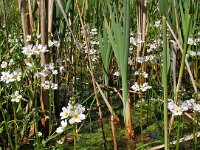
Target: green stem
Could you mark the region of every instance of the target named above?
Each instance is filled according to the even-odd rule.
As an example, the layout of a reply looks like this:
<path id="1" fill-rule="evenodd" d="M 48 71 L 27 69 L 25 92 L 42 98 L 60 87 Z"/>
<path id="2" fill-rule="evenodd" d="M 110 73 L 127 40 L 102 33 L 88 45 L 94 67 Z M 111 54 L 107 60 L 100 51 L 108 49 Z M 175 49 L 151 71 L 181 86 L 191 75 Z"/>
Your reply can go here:
<path id="1" fill-rule="evenodd" d="M 76 127 L 76 123 L 74 123 L 73 134 L 74 132 L 74 150 L 78 149 L 77 148 L 77 136 Z"/>
<path id="2" fill-rule="evenodd" d="M 12 150 L 14 150 L 14 146 L 12 142 L 12 140 L 10 136 L 8 125 L 6 117 L 4 113 L 4 111 L 2 107 L 2 102 L 0 102 L 0 111 L 1 111 L 4 122 L 6 131 L 7 132 L 8 140 L 8 141 L 10 145 Z"/>
<path id="3" fill-rule="evenodd" d="M 167 31 L 166 18 L 164 15 L 162 18 L 163 37 L 163 73 L 162 77 L 163 75 L 163 79 L 164 95 L 164 130 L 165 150 L 168 150 L 168 93 L 167 86 L 168 82 L 167 77 Z"/>
<path id="4" fill-rule="evenodd" d="M 14 128 L 15 142 L 15 146 L 16 150 L 18 149 L 18 137 L 17 128 L 17 124 L 16 111 L 16 105 L 14 101 L 13 105 L 14 115 Z"/>

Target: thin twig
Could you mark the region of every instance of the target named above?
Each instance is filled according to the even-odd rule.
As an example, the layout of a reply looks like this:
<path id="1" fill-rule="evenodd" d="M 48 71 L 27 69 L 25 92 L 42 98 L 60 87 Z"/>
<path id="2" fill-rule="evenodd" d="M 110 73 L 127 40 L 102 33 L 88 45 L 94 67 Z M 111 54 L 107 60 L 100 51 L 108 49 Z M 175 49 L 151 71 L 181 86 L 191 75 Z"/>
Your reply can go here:
<path id="1" fill-rule="evenodd" d="M 96 82 L 97 87 L 99 91 L 102 96 L 102 97 L 108 108 L 111 114 L 112 115 L 113 115 L 115 122 L 116 120 L 118 124 L 120 124 L 120 120 L 119 119 L 113 110 L 112 107 L 109 102 L 105 95 L 101 89 L 98 83 Z"/>
<path id="2" fill-rule="evenodd" d="M 87 37 L 87 33 L 84 25 L 81 12 L 79 7 L 78 4 L 77 0 L 76 1 L 76 5 L 79 17 L 83 32 L 83 34 L 86 44 L 86 48 L 89 65 L 89 71 L 91 75 L 92 78 L 93 88 L 95 95 L 96 100 L 98 109 L 99 109 L 100 123 L 101 129 L 102 127 L 102 132 L 104 144 L 104 148 L 107 149 L 106 138 L 103 125 L 103 119 L 102 114 L 101 107 L 98 97 L 96 88 L 96 84 L 95 84 L 96 82 L 94 76 L 92 64 L 91 59 L 89 53 L 90 49 L 89 42 Z"/>
<path id="3" fill-rule="evenodd" d="M 117 150 L 117 143 L 116 139 L 115 128 L 113 120 L 113 116 L 111 116 L 111 121 L 110 122 L 112 131 L 113 139 L 114 150 Z"/>

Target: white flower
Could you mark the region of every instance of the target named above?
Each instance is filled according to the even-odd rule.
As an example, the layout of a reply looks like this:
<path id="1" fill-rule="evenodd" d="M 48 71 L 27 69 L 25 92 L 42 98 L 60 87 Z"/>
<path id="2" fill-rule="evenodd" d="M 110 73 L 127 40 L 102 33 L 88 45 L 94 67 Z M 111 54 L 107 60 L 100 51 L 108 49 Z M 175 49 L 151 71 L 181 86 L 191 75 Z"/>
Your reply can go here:
<path id="1" fill-rule="evenodd" d="M 143 83 L 140 87 L 140 89 L 143 93 L 144 92 L 148 90 L 148 87 L 144 84 Z"/>
<path id="2" fill-rule="evenodd" d="M 50 70 L 54 70 L 54 63 L 50 63 L 48 67 L 49 67 Z"/>
<path id="3" fill-rule="evenodd" d="M 55 40 L 53 40 L 53 43 L 55 47 L 59 48 L 60 46 L 60 42 Z"/>
<path id="4" fill-rule="evenodd" d="M 158 27 L 160 26 L 160 20 L 156 21 L 155 20 L 155 25 L 153 26 Z"/>
<path id="5" fill-rule="evenodd" d="M 62 145 L 64 141 L 62 140 L 57 140 L 57 143 L 61 145 L 61 143 Z"/>
<path id="6" fill-rule="evenodd" d="M 64 107 L 63 106 L 62 111 L 60 114 L 61 117 L 61 121 L 63 119 L 67 119 L 65 118 L 69 117 L 70 110 L 68 108 Z"/>
<path id="7" fill-rule="evenodd" d="M 58 89 L 58 84 L 52 83 L 51 84 L 51 88 L 55 90 Z"/>
<path id="8" fill-rule="evenodd" d="M 41 137 L 42 136 L 42 132 L 38 132 L 38 136 Z"/>
<path id="9" fill-rule="evenodd" d="M 85 115 L 80 112 L 79 110 L 74 110 L 76 111 L 70 111 L 70 116 L 73 118 L 70 118 L 69 122 L 70 124 L 74 124 L 75 122 L 78 123 L 85 119 Z"/>
<path id="10" fill-rule="evenodd" d="M 33 54 L 35 55 L 39 55 L 41 51 L 42 45 L 40 44 L 36 46 L 34 46 L 34 50 Z"/>
<path id="11" fill-rule="evenodd" d="M 77 103 L 76 103 L 74 107 L 75 107 L 76 111 L 79 113 L 83 113 L 85 110 L 85 106 L 84 108 L 81 104 Z"/>
<path id="12" fill-rule="evenodd" d="M 200 112 L 200 104 L 194 104 L 193 106 L 193 110 L 199 112 Z"/>
<path id="13" fill-rule="evenodd" d="M 135 37 L 130 37 L 130 44 L 137 46 L 137 41 L 133 38 Z"/>
<path id="14" fill-rule="evenodd" d="M 49 89 L 50 87 L 50 81 L 43 81 L 45 82 L 41 84 L 41 87 L 45 89 Z"/>
<path id="15" fill-rule="evenodd" d="M 139 71 L 135 71 L 134 75 L 139 75 L 141 73 Z"/>
<path id="16" fill-rule="evenodd" d="M 133 65 L 133 61 L 129 58 L 128 60 L 128 64 L 131 65 Z"/>
<path id="17" fill-rule="evenodd" d="M 145 78 L 148 78 L 148 73 L 144 72 L 142 72 L 142 76 Z"/>
<path id="18" fill-rule="evenodd" d="M 118 77 L 120 75 L 118 71 L 117 71 L 115 72 L 114 72 L 113 76 L 117 76 Z"/>
<path id="19" fill-rule="evenodd" d="M 69 102 L 67 108 L 68 110 L 72 110 L 73 108 L 72 104 Z"/>
<path id="20" fill-rule="evenodd" d="M 22 53 L 24 53 L 28 58 L 32 56 L 34 53 L 35 55 L 35 52 L 37 48 L 34 44 L 34 47 L 33 44 L 31 44 L 27 46 L 22 48 L 23 49 Z"/>
<path id="21" fill-rule="evenodd" d="M 98 29 L 95 28 L 91 29 L 91 32 L 97 32 L 97 30 Z"/>
<path id="22" fill-rule="evenodd" d="M 67 121 L 66 120 L 62 120 L 61 122 L 61 126 L 56 129 L 56 133 L 62 133 L 66 127 L 67 125 Z"/>
<path id="23" fill-rule="evenodd" d="M 8 84 L 8 83 L 12 82 L 16 81 L 15 80 L 12 73 L 6 72 L 2 72 L 1 81 L 2 81 Z"/>
<path id="24" fill-rule="evenodd" d="M 191 45 L 196 45 L 196 43 L 193 38 L 188 38 L 188 44 Z"/>
<path id="25" fill-rule="evenodd" d="M 148 56 L 150 61 L 152 61 L 156 58 L 155 57 L 154 55 L 150 55 Z"/>
<path id="26" fill-rule="evenodd" d="M 64 66 L 60 66 L 59 70 L 60 70 L 61 73 L 64 69 Z"/>
<path id="27" fill-rule="evenodd" d="M 183 110 L 174 103 L 172 99 L 171 102 L 168 103 L 168 109 L 172 112 L 174 116 L 178 116 L 182 115 L 183 111 Z"/>
<path id="28" fill-rule="evenodd" d="M 186 100 L 186 102 L 187 102 L 189 107 L 192 108 L 194 105 L 195 104 L 197 103 L 195 101 L 192 97 L 190 100 Z"/>
<path id="29" fill-rule="evenodd" d="M 34 65 L 33 61 L 32 63 L 28 62 L 25 64 L 27 65 L 29 69 L 33 69 Z"/>
<path id="30" fill-rule="evenodd" d="M 66 120 L 62 120 L 61 123 L 62 128 L 65 128 L 67 125 L 67 121 Z"/>
<path id="31" fill-rule="evenodd" d="M 58 127 L 56 130 L 56 133 L 62 133 L 64 131 L 62 127 Z"/>
<path id="32" fill-rule="evenodd" d="M 45 53 L 50 51 L 48 50 L 46 45 L 44 45 L 41 50 L 41 53 Z"/>
<path id="33" fill-rule="evenodd" d="M 51 47 L 54 45 L 54 41 L 53 43 L 50 39 L 48 42 L 48 46 Z"/>
<path id="34" fill-rule="evenodd" d="M 15 80 L 20 81 L 21 79 L 22 74 L 18 69 L 14 71 L 13 74 Z"/>
<path id="35" fill-rule="evenodd" d="M 138 91 L 140 91 L 140 87 L 136 81 L 134 85 L 130 87 L 131 89 L 137 92 Z"/>
<path id="36" fill-rule="evenodd" d="M 188 108 L 188 104 L 185 102 L 183 102 L 180 106 L 180 107 L 182 111 L 186 111 L 190 108 Z"/>
<path id="37" fill-rule="evenodd" d="M 92 35 L 96 35 L 97 33 L 98 35 L 97 30 L 96 28 L 93 28 L 90 33 Z"/>
<path id="38" fill-rule="evenodd" d="M 172 112 L 174 115 L 175 116 L 181 116 L 182 115 L 182 111 L 180 107 L 176 106 L 178 107 L 174 107 L 174 110 L 173 108 Z"/>
<path id="39" fill-rule="evenodd" d="M 11 95 L 11 99 L 12 97 L 11 101 L 14 102 L 18 103 L 22 97 L 23 96 L 19 95 L 19 91 L 15 91 L 15 93 Z"/>
<path id="40" fill-rule="evenodd" d="M 57 73 L 58 75 L 58 71 L 56 70 L 52 70 L 52 74 L 56 75 Z"/>
<path id="41" fill-rule="evenodd" d="M 26 43 L 27 42 L 31 41 L 31 35 L 27 35 L 26 39 Z"/>
<path id="42" fill-rule="evenodd" d="M 143 57 L 137 57 L 137 61 L 138 63 L 142 63 L 145 62 L 145 58 Z"/>
<path id="43" fill-rule="evenodd" d="M 44 70 L 38 73 L 40 76 L 45 77 L 49 75 L 51 73 L 48 68 L 44 68 Z"/>
<path id="44" fill-rule="evenodd" d="M 189 54 L 191 54 L 189 55 L 193 57 L 197 55 L 197 53 L 193 51 L 190 51 Z"/>
<path id="45" fill-rule="evenodd" d="M 177 106 L 173 101 L 172 99 L 169 103 L 168 101 L 168 109 L 171 111 Z"/>
<path id="46" fill-rule="evenodd" d="M 6 68 L 8 65 L 8 63 L 4 61 L 1 63 L 1 68 Z"/>
<path id="47" fill-rule="evenodd" d="M 147 62 L 149 60 L 149 56 L 144 56 L 144 62 Z"/>
<path id="48" fill-rule="evenodd" d="M 156 44 L 150 44 L 150 49 L 156 49 L 157 48 Z"/>
<path id="49" fill-rule="evenodd" d="M 148 50 L 147 48 L 147 53 L 153 52 L 151 51 L 153 50 L 149 48 Z"/>

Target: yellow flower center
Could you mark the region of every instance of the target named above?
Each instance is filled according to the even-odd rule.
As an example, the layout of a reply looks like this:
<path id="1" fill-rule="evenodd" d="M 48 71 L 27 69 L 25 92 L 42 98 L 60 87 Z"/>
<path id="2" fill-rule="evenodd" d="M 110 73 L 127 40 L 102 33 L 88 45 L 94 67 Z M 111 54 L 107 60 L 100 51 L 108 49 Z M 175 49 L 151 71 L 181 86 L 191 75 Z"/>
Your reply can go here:
<path id="1" fill-rule="evenodd" d="M 79 116 L 80 115 L 76 114 L 74 116 L 75 119 L 79 118 Z"/>
<path id="2" fill-rule="evenodd" d="M 66 118 L 69 114 L 68 112 L 65 112 L 65 113 Z"/>

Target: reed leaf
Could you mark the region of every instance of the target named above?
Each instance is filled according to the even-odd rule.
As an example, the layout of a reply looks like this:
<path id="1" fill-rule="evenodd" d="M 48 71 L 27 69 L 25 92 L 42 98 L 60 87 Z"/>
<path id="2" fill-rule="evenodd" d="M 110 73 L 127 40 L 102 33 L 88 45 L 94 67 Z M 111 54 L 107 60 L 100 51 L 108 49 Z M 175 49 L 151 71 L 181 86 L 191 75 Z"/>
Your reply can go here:
<path id="1" fill-rule="evenodd" d="M 129 16 L 130 6 L 130 1 L 128 0 L 124 0 L 123 3 L 124 9 L 123 7 L 123 12 L 117 11 L 117 8 L 115 2 L 113 7 L 113 5 L 112 5 L 113 9 L 111 9 L 111 4 L 109 3 L 108 2 L 108 6 L 110 12 L 111 22 L 109 25 L 106 19 L 104 20 L 104 24 L 108 34 L 108 37 L 115 55 L 120 72 L 122 81 L 123 97 L 123 105 L 124 117 L 126 132 L 126 137 L 129 138 L 133 138 L 134 135 L 132 127 L 131 114 L 128 86 L 128 55 L 129 51 L 130 27 L 130 20 Z M 123 16 L 123 18 L 120 17 Z"/>
<path id="2" fill-rule="evenodd" d="M 104 69 L 105 81 L 106 79 L 105 84 L 108 85 L 109 73 L 110 62 L 111 62 L 113 52 L 112 54 L 112 52 L 110 42 L 108 41 L 108 37 L 105 27 L 103 27 L 103 32 L 102 36 L 101 34 L 99 35 L 100 51 L 101 56 Z"/>
<path id="3" fill-rule="evenodd" d="M 159 0 L 159 6 L 160 12 L 162 16 L 167 16 L 168 12 L 168 0 Z"/>

